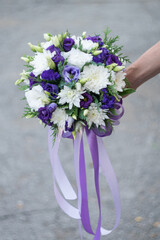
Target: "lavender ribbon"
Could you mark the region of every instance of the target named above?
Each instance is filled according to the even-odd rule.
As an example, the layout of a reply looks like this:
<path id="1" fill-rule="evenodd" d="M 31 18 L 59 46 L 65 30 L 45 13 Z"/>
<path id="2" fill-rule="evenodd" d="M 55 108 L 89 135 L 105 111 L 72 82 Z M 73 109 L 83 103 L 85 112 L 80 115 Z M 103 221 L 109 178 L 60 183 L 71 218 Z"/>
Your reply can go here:
<path id="1" fill-rule="evenodd" d="M 117 179 L 105 149 L 102 139 L 105 136 L 109 136 L 112 132 L 112 127 L 110 125 L 106 127 L 102 126 L 99 128 L 94 127 L 94 128 L 90 130 L 86 127 L 85 130 L 92 158 L 94 170 L 94 180 L 96 193 L 98 202 L 99 214 L 98 222 L 95 233 L 92 229 L 89 212 L 87 189 L 86 171 L 85 162 L 83 142 L 83 135 L 84 129 L 76 133 L 76 138 L 74 141 L 72 134 L 68 132 L 66 134 L 60 129 L 55 141 L 54 146 L 52 146 L 52 132 L 50 128 L 49 130 L 48 141 L 50 157 L 53 173 L 53 180 L 54 192 L 58 203 L 61 208 L 65 213 L 71 217 L 79 220 L 79 226 L 82 240 L 81 222 L 86 232 L 94 236 L 93 240 L 100 240 L 101 235 L 106 235 L 112 232 L 119 224 L 121 214 L 120 195 L 118 187 Z M 100 199 L 99 178 L 99 165 L 101 165 L 102 171 L 107 181 L 112 194 L 115 207 L 116 215 L 115 225 L 112 230 L 107 230 L 101 226 L 101 203 Z M 77 189 L 77 196 L 70 183 L 63 169 L 58 155 L 58 151 L 61 137 L 65 137 L 69 138 L 73 140 L 74 154 L 74 160 L 76 177 Z M 119 124 L 119 120 L 124 113 L 124 109 L 121 102 L 115 104 L 116 115 L 110 112 L 109 111 L 108 115 L 115 125 Z M 78 204 L 77 208 L 71 205 L 67 200 L 74 200 L 78 195 Z M 59 188 L 61 190 L 60 194 Z M 57 187 L 58 184 L 59 190 Z"/>

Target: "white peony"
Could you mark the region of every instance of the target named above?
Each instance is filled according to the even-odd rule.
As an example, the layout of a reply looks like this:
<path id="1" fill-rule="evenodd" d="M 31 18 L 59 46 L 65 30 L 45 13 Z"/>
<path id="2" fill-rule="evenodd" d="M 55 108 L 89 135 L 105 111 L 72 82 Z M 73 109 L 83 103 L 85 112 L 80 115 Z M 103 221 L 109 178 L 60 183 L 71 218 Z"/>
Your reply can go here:
<path id="1" fill-rule="evenodd" d="M 81 95 L 84 93 L 82 90 L 72 89 L 70 87 L 64 86 L 64 90 L 63 88 L 58 95 L 60 99 L 59 102 L 59 104 L 63 104 L 62 105 L 66 103 L 69 103 L 69 109 L 72 109 L 73 105 L 77 106 L 75 107 L 80 107 L 80 99 L 81 99 L 85 98 Z"/>
<path id="2" fill-rule="evenodd" d="M 124 87 L 125 87 L 126 84 L 124 80 L 126 75 L 126 73 L 121 71 L 119 71 L 119 72 L 115 74 L 115 88 L 117 91 L 122 92 Z"/>
<path id="3" fill-rule="evenodd" d="M 104 120 L 110 118 L 106 115 L 107 111 L 102 109 L 101 108 L 97 109 L 97 105 L 95 103 L 91 103 L 91 104 L 88 109 L 89 111 L 86 118 L 87 118 L 87 121 L 90 128 L 93 123 L 97 126 L 97 127 L 101 125 L 105 126 L 105 124 Z"/>
<path id="4" fill-rule="evenodd" d="M 35 85 L 32 89 L 25 92 L 25 96 L 29 105 L 32 110 L 39 111 L 37 110 L 41 107 L 44 107 L 46 103 L 47 105 L 50 101 L 46 94 L 44 93 L 43 88 L 39 85 L 36 86 Z"/>
<path id="5" fill-rule="evenodd" d="M 65 110 L 60 108 L 56 108 L 56 110 L 52 113 L 51 122 L 53 122 L 53 123 L 58 125 L 58 128 L 62 128 L 60 129 L 65 130 L 65 122 L 67 121 L 68 117 L 68 116 L 65 111 Z"/>
<path id="6" fill-rule="evenodd" d="M 98 43 L 94 43 L 94 42 L 90 40 L 84 39 L 83 38 L 78 36 L 79 37 L 74 36 L 70 37 L 76 42 L 74 43 L 78 46 L 76 47 L 79 47 L 79 43 L 81 42 L 82 48 L 84 50 L 88 50 L 89 51 L 93 49 L 98 47 Z"/>
<path id="7" fill-rule="evenodd" d="M 66 59 L 67 57 L 67 60 L 68 64 L 76 66 L 80 68 L 81 68 L 87 63 L 91 62 L 93 58 L 94 57 L 90 54 L 85 53 L 81 51 L 78 49 L 72 48 L 71 51 L 67 52 L 61 52 L 61 55 Z"/>
<path id="8" fill-rule="evenodd" d="M 85 78 L 88 79 L 84 86 L 84 88 L 92 92 L 99 94 L 99 90 L 108 86 L 106 85 L 112 85 L 112 84 L 109 80 L 109 78 L 110 74 L 108 69 L 103 66 L 91 65 L 84 67 L 83 71 L 80 76 L 81 78 Z"/>
<path id="9" fill-rule="evenodd" d="M 30 65 L 34 67 L 34 70 L 32 71 L 33 73 L 36 77 L 41 74 L 44 70 L 49 70 L 49 67 L 47 58 L 51 58 L 50 59 L 55 56 L 56 52 L 55 51 L 51 53 L 49 50 L 43 50 L 43 53 L 37 52 L 33 61 L 30 62 Z"/>

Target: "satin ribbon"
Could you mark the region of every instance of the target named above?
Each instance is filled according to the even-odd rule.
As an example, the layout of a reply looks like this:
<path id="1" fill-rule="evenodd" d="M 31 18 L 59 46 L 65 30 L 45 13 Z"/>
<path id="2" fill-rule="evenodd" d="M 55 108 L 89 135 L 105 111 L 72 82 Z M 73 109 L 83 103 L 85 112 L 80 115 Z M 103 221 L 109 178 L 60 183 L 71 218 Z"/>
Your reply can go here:
<path id="1" fill-rule="evenodd" d="M 71 217 L 79 220 L 79 227 L 81 235 L 81 240 L 82 240 L 82 234 L 81 223 L 82 223 L 84 230 L 88 233 L 94 236 L 93 240 L 100 240 L 101 235 L 106 235 L 112 232 L 119 224 L 121 213 L 120 196 L 116 176 L 113 169 L 110 161 L 106 152 L 102 139 L 105 136 L 109 136 L 112 132 L 113 126 L 110 125 L 106 126 L 100 126 L 99 128 L 95 127 L 90 131 L 86 126 L 85 130 L 92 158 L 94 170 L 94 179 L 95 187 L 98 203 L 99 212 L 98 223 L 95 232 L 92 229 L 89 212 L 87 189 L 86 169 L 83 143 L 83 139 L 84 129 L 79 132 L 77 132 L 75 141 L 73 138 L 72 133 L 69 132 L 65 133 L 60 129 L 58 135 L 55 140 L 54 147 L 52 144 L 52 132 L 49 127 L 48 142 L 51 163 L 53 172 L 53 183 L 55 196 L 58 203 L 61 208 L 67 215 Z M 102 171 L 108 184 L 112 194 L 115 207 L 116 216 L 115 223 L 114 227 L 110 230 L 105 229 L 101 225 L 101 203 L 100 199 L 99 178 L 99 165 L 101 165 Z M 76 175 L 77 191 L 77 196 L 68 179 L 64 171 L 59 158 L 58 153 L 59 145 L 62 137 L 73 139 L 74 157 L 75 171 Z M 124 109 L 122 105 L 122 99 L 121 101 L 114 104 L 115 114 L 108 112 L 108 115 L 112 122 L 112 125 L 117 125 L 119 124 L 119 120 L 124 113 Z M 67 200 L 73 200 L 77 198 L 78 195 L 78 201 L 77 208 L 71 205 Z M 60 194 L 59 188 L 62 192 Z"/>
<path id="2" fill-rule="evenodd" d="M 54 146 L 52 146 L 52 132 L 49 128 L 49 138 L 48 138 L 50 158 L 51 163 L 53 172 L 53 183 L 55 196 L 58 203 L 62 210 L 68 215 L 73 218 L 81 220 L 84 230 L 90 234 L 94 235 L 94 240 L 100 240 L 100 235 L 106 235 L 110 233 L 118 226 L 120 219 L 121 212 L 120 201 L 120 197 L 118 187 L 118 185 L 115 174 L 104 147 L 102 139 L 96 135 L 93 131 L 86 128 L 86 133 L 89 146 L 92 158 L 94 170 L 94 179 L 96 192 L 98 203 L 99 211 L 99 215 L 97 227 L 95 233 L 92 229 L 90 220 L 88 202 L 87 190 L 86 171 L 84 154 L 83 143 L 83 131 L 77 134 L 76 138 L 73 142 L 74 146 L 74 157 L 76 177 L 77 186 L 78 204 L 77 208 L 71 205 L 67 200 L 73 200 L 76 198 L 76 194 L 71 185 L 63 169 L 58 155 L 58 151 L 60 142 L 62 135 L 62 130 L 59 130 L 59 133 L 55 141 Z M 100 200 L 99 179 L 99 164 L 101 165 L 102 171 L 107 181 L 113 196 L 114 203 L 116 212 L 116 219 L 115 224 L 112 230 L 108 230 L 104 229 L 101 225 L 101 204 Z M 58 190 L 57 184 L 59 186 Z M 61 194 L 59 190 L 59 189 L 61 190 Z"/>

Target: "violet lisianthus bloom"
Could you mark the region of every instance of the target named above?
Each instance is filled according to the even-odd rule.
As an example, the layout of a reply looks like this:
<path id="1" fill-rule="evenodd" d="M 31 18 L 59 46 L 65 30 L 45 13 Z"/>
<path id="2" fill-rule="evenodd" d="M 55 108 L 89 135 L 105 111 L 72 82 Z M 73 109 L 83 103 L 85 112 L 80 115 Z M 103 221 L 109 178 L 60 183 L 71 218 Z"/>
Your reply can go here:
<path id="1" fill-rule="evenodd" d="M 93 99 L 91 95 L 88 93 L 86 92 L 81 95 L 85 98 L 81 100 L 80 103 L 80 107 L 85 108 L 87 109 L 91 103 L 92 103 Z"/>
<path id="2" fill-rule="evenodd" d="M 37 84 L 35 75 L 31 72 L 29 78 L 28 77 L 29 81 L 29 89 L 33 88 L 32 87 L 32 84 L 33 86 L 36 82 Z"/>
<path id="3" fill-rule="evenodd" d="M 109 51 L 105 48 L 101 48 L 98 50 L 102 50 L 102 52 L 96 56 L 93 57 L 93 61 L 97 63 L 106 63 L 106 59 L 107 60 L 109 55 Z"/>
<path id="4" fill-rule="evenodd" d="M 100 47 L 103 45 L 103 41 L 102 40 L 98 35 L 94 36 L 89 36 L 86 38 L 84 39 L 91 40 L 93 42 L 94 42 L 98 43 Z"/>
<path id="5" fill-rule="evenodd" d="M 57 98 L 58 92 L 59 94 L 59 90 L 57 86 L 58 85 L 43 82 L 41 82 L 41 86 L 44 88 L 42 89 L 50 93 L 52 97 L 53 98 Z"/>
<path id="6" fill-rule="evenodd" d="M 42 107 L 38 109 L 38 118 L 42 120 L 43 123 L 48 124 L 49 124 L 49 121 L 51 118 L 52 113 L 50 111 L 49 112 L 47 107 L 46 107 Z"/>
<path id="7" fill-rule="evenodd" d="M 48 111 L 52 114 L 56 109 L 57 108 L 57 104 L 56 103 L 52 103 L 47 106 Z"/>
<path id="8" fill-rule="evenodd" d="M 75 41 L 71 38 L 65 38 L 63 42 L 63 48 L 65 52 L 66 52 L 70 51 L 72 47 L 75 43 Z"/>
<path id="9" fill-rule="evenodd" d="M 70 66 L 66 65 L 63 70 L 62 74 L 66 83 L 68 83 L 72 81 L 73 81 L 77 82 L 79 78 L 80 72 L 80 68 L 74 66 Z"/>
<path id="10" fill-rule="evenodd" d="M 53 61 L 56 65 L 57 66 L 59 62 L 62 62 L 63 65 L 64 61 L 64 57 L 62 56 L 60 55 L 62 54 L 56 53 L 57 54 L 53 57 L 52 58 Z"/>
<path id="11" fill-rule="evenodd" d="M 115 54 L 110 54 L 106 60 L 106 64 L 105 62 L 106 65 L 111 65 L 109 64 L 115 63 L 119 66 L 123 65 L 122 64 L 118 57 L 119 56 L 113 55 Z"/>
<path id="12" fill-rule="evenodd" d="M 61 52 L 59 48 L 54 46 L 55 45 L 53 45 L 49 46 L 46 50 L 49 50 L 51 53 L 55 51 L 57 53 L 55 54 L 60 54 L 60 52 Z"/>
<path id="13" fill-rule="evenodd" d="M 57 107 L 57 104 L 56 103 L 52 103 L 47 106 L 42 107 L 38 109 L 38 118 L 42 120 L 42 122 L 48 125 L 52 125 L 50 121 L 51 117 L 52 117 L 52 113 L 54 112 Z"/>
<path id="14" fill-rule="evenodd" d="M 54 46 L 55 45 L 53 45 L 49 46 L 46 50 L 49 50 L 51 53 L 55 51 L 57 53 L 53 56 L 55 57 L 52 57 L 53 62 L 54 62 L 57 66 L 59 62 L 60 62 L 64 63 L 64 59 L 61 55 L 61 52 L 59 48 Z"/>
<path id="15" fill-rule="evenodd" d="M 58 80 L 60 76 L 58 72 L 54 72 L 54 70 L 50 69 L 48 70 L 43 71 L 41 75 L 41 79 L 49 81 L 57 81 Z"/>
<path id="16" fill-rule="evenodd" d="M 116 100 L 114 96 L 109 96 L 106 88 L 100 90 L 103 92 L 102 104 L 101 108 L 104 109 L 114 108 L 114 105 Z"/>
<path id="17" fill-rule="evenodd" d="M 122 65 L 122 64 L 119 59 L 118 56 L 114 55 L 115 54 L 110 54 L 108 50 L 105 48 L 101 48 L 98 50 L 102 50 L 102 53 L 98 54 L 98 55 L 93 57 L 93 61 L 97 63 L 104 63 L 105 65 L 109 65 L 113 63 L 115 63 L 120 66 Z"/>

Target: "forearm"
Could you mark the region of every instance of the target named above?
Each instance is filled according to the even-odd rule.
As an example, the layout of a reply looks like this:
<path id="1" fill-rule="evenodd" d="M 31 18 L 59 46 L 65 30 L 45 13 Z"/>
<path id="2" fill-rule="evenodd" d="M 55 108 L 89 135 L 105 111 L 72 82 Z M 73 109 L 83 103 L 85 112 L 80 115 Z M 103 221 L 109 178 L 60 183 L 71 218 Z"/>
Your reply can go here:
<path id="1" fill-rule="evenodd" d="M 148 50 L 145 53 L 126 69 L 127 76 L 126 74 L 126 76 L 132 88 L 136 89 L 142 84 L 149 79 L 160 73 L 160 41 Z"/>

